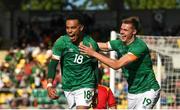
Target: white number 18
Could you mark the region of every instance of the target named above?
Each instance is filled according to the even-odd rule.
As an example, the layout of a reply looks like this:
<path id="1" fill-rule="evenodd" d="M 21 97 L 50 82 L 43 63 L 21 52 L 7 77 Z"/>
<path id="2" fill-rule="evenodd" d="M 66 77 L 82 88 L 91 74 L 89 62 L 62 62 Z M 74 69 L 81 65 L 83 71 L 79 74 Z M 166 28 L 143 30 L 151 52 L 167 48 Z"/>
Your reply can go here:
<path id="1" fill-rule="evenodd" d="M 75 57 L 74 62 L 80 64 L 83 62 L 83 56 L 81 55 L 75 54 Z"/>

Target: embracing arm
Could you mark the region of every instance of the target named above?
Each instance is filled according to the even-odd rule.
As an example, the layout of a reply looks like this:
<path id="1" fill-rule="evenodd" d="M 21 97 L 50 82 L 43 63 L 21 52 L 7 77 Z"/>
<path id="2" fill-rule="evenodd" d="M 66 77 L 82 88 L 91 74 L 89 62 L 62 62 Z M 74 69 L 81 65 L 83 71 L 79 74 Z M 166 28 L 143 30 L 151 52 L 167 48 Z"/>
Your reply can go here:
<path id="1" fill-rule="evenodd" d="M 107 57 L 96 52 L 93 53 L 95 54 L 91 55 L 96 58 L 110 67 L 116 70 L 119 69 L 124 66 L 131 62 L 135 61 L 137 58 L 135 55 L 131 54 L 127 54 L 122 57 L 121 58 L 117 60 L 111 59 Z"/>
<path id="2" fill-rule="evenodd" d="M 100 61 L 104 63 L 110 67 L 114 69 L 119 69 L 124 66 L 131 62 L 135 61 L 135 59 L 136 61 L 138 57 L 130 53 L 124 55 L 124 56 L 117 60 L 112 59 L 100 54 L 101 53 L 99 53 L 95 51 L 90 47 L 87 47 L 83 45 L 82 46 L 81 44 L 80 49 L 83 53 L 87 54 L 96 58 Z"/>
<path id="3" fill-rule="evenodd" d="M 103 42 L 99 42 L 97 43 L 100 49 L 100 50 L 104 51 L 108 51 L 109 50 L 108 43 L 109 42 L 101 43 Z"/>

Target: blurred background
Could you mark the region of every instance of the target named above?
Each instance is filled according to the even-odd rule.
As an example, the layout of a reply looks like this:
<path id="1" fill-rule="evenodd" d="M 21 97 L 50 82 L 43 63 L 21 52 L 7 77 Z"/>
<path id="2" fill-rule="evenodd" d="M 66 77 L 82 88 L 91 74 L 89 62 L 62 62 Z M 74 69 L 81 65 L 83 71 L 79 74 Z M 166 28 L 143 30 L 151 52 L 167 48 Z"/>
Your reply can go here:
<path id="1" fill-rule="evenodd" d="M 139 36 L 146 42 L 151 50 L 151 55 L 156 73 L 157 78 L 162 87 L 161 96 L 160 100 L 155 108 L 166 109 L 176 109 L 180 108 L 180 43 L 180 0 L 0 0 L 0 108 L 50 108 L 67 108 L 67 103 L 61 88 L 61 76 L 60 71 L 57 67 L 57 74 L 54 83 L 57 87 L 57 91 L 60 96 L 59 100 L 50 100 L 47 95 L 46 86 L 47 66 L 51 52 L 50 50 L 55 40 L 61 35 L 65 34 L 65 16 L 70 13 L 81 13 L 85 17 L 86 33 L 90 34 L 96 41 L 106 42 L 111 39 L 112 35 L 111 34 L 112 31 L 118 32 L 121 21 L 123 18 L 131 16 L 139 16 L 141 23 L 141 31 Z M 111 87 L 116 98 L 118 108 L 124 109 L 127 108 L 127 83 L 120 70 L 116 71 L 111 71 L 106 65 L 99 63 L 99 69 L 104 73 L 103 80 L 103 84 Z M 109 53 L 105 53 L 109 57 Z M 116 53 L 112 56 L 116 57 Z M 114 73 L 113 77 L 109 77 Z"/>

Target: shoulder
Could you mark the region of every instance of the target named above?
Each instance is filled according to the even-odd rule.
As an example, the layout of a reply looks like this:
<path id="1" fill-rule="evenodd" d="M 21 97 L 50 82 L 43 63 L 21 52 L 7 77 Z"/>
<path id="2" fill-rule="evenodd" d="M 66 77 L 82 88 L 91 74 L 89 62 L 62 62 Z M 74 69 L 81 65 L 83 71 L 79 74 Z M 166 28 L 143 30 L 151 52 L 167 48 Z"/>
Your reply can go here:
<path id="1" fill-rule="evenodd" d="M 63 35 L 59 37 L 56 41 L 56 42 L 61 41 L 68 41 L 69 38 L 68 35 Z"/>
<path id="2" fill-rule="evenodd" d="M 84 37 L 85 40 L 91 42 L 95 42 L 95 40 L 89 35 L 85 34 Z"/>
<path id="3" fill-rule="evenodd" d="M 118 40 L 112 40 L 108 42 L 108 48 L 111 49 L 116 50 L 121 46 L 123 45 L 122 41 L 120 39 Z"/>
<path id="4" fill-rule="evenodd" d="M 114 40 L 108 41 L 111 43 L 122 43 L 122 42 L 119 38 L 118 40 Z"/>
<path id="5" fill-rule="evenodd" d="M 106 86 L 102 85 L 98 85 L 98 90 L 109 91 L 110 88 Z"/>
<path id="6" fill-rule="evenodd" d="M 113 40 L 109 41 L 110 45 L 119 46 L 123 44 L 123 43 L 120 39 L 118 40 Z"/>
<path id="7" fill-rule="evenodd" d="M 67 35 L 63 35 L 61 36 L 55 41 L 53 45 L 53 49 L 62 49 L 66 47 L 66 43 L 67 45 L 70 40 L 68 36 Z"/>
<path id="8" fill-rule="evenodd" d="M 148 47 L 146 43 L 141 39 L 137 37 L 136 36 L 134 43 L 133 41 L 132 45 L 130 44 L 129 46 L 131 51 L 131 49 L 136 49 L 145 50 L 143 51 L 148 50 Z"/>
<path id="9" fill-rule="evenodd" d="M 131 44 L 129 46 L 128 52 L 132 53 L 133 54 L 138 57 L 141 57 L 143 54 L 143 56 L 149 54 L 149 50 L 145 42 L 139 38 L 136 38 L 134 42 Z"/>
<path id="10" fill-rule="evenodd" d="M 88 35 L 84 35 L 83 38 L 83 43 L 87 45 L 90 43 L 92 44 L 96 43 L 92 38 L 92 37 Z"/>
<path id="11" fill-rule="evenodd" d="M 139 45 L 147 47 L 146 43 L 141 39 L 137 37 L 136 40 L 136 44 Z"/>
<path id="12" fill-rule="evenodd" d="M 84 35 L 83 40 L 83 44 L 86 44 L 84 45 L 89 46 L 89 44 L 91 44 L 93 48 L 97 51 L 99 50 L 98 44 L 97 43 L 92 37 L 88 35 Z"/>
<path id="13" fill-rule="evenodd" d="M 59 37 L 55 42 L 55 44 L 62 44 L 66 42 L 69 42 L 69 39 L 67 35 L 63 35 Z"/>

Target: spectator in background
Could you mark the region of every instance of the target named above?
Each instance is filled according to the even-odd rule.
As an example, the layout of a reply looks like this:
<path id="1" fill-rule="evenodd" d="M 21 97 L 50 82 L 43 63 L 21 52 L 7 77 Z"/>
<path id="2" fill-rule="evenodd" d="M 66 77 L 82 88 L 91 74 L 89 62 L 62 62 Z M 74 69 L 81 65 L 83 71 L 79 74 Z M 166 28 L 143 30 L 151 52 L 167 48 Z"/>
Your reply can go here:
<path id="1" fill-rule="evenodd" d="M 127 79 L 128 85 L 128 109 L 152 109 L 158 100 L 160 95 L 160 87 L 155 77 L 155 75 L 152 66 L 152 61 L 150 57 L 150 53 L 148 48 L 144 41 L 137 37 L 136 36 L 139 30 L 139 18 L 135 17 L 130 17 L 123 20 L 120 29 L 120 36 L 118 40 L 113 40 L 106 43 L 98 43 L 100 49 L 107 50 L 114 50 L 117 52 L 119 59 L 115 60 L 107 57 L 95 51 L 91 48 L 83 45 L 80 45 L 80 50 L 86 54 L 88 54 L 88 55 L 96 58 L 110 67 L 114 69 L 118 69 L 122 68 L 124 74 Z"/>

